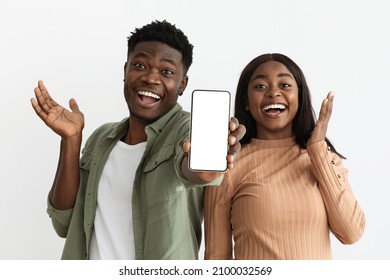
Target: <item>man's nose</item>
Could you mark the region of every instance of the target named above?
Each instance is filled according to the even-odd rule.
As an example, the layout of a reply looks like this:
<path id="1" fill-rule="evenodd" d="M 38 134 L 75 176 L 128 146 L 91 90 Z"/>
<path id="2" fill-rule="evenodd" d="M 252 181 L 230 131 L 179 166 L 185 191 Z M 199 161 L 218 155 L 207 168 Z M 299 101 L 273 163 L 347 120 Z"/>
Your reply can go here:
<path id="1" fill-rule="evenodd" d="M 160 79 L 159 71 L 156 69 L 149 69 L 149 70 L 145 72 L 143 76 L 141 77 L 141 81 L 151 84 L 160 84 L 161 80 Z"/>

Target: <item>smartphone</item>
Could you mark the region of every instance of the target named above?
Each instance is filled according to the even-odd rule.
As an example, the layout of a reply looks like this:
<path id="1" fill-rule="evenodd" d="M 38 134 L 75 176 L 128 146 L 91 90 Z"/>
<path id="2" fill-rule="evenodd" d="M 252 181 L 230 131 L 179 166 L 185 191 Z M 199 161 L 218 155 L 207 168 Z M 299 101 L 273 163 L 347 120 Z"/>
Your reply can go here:
<path id="1" fill-rule="evenodd" d="M 189 156 L 189 168 L 194 171 L 226 171 L 227 165 L 226 158 L 228 150 L 229 123 L 230 117 L 230 103 L 231 97 L 230 92 L 223 90 L 207 90 L 197 89 L 192 92 L 191 103 L 191 121 L 190 136 L 191 146 Z"/>

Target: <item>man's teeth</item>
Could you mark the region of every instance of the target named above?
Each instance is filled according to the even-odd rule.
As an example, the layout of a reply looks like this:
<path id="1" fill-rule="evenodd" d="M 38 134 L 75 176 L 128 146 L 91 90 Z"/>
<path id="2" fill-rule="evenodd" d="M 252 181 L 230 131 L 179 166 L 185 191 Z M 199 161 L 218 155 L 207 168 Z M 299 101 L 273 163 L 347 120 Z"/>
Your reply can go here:
<path id="1" fill-rule="evenodd" d="M 139 94 L 143 96 L 151 97 L 156 99 L 160 99 L 162 98 L 158 95 L 154 93 L 145 91 L 138 91 L 138 95 Z"/>
<path id="2" fill-rule="evenodd" d="M 264 107 L 263 106 L 263 110 L 266 110 L 264 111 L 268 110 L 277 109 L 282 110 L 286 109 L 286 106 L 282 104 L 271 104 L 269 105 L 268 105 Z"/>

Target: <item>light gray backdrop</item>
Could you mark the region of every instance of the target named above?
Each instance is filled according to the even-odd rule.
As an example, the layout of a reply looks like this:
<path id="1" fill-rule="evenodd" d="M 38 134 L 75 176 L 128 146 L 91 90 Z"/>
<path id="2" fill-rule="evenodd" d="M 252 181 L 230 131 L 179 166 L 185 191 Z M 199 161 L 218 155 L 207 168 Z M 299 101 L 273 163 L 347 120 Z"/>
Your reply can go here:
<path id="1" fill-rule="evenodd" d="M 185 93 L 179 100 L 185 109 L 190 109 L 190 94 L 195 88 L 225 89 L 234 94 L 239 75 L 244 66 L 254 57 L 265 52 L 281 52 L 295 60 L 305 73 L 312 92 L 316 112 L 328 91 L 335 90 L 335 104 L 328 135 L 338 150 L 349 158 L 344 162 L 350 173 L 350 182 L 356 196 L 366 213 L 367 223 L 365 234 L 357 244 L 345 246 L 332 238 L 334 259 L 390 259 L 390 215 L 389 165 L 386 160 L 390 157 L 389 141 L 390 133 L 388 122 L 390 47 L 388 37 L 390 4 L 387 0 L 355 1 L 330 0 L 326 1 L 263 1 L 259 0 L 223 1 L 144 0 L 134 1 L 71 0 L 65 1 L 39 0 L 6 0 L 0 2 L 0 92 L 1 96 L 0 123 L 1 127 L 0 146 L 1 163 L 0 178 L 0 259 L 59 259 L 64 241 L 56 236 L 46 212 L 46 199 L 56 168 L 59 150 L 59 137 L 50 131 L 36 116 L 29 103 L 38 79 L 44 80 L 52 95 L 59 102 L 66 106 L 70 97 L 75 97 L 86 117 L 85 138 L 98 126 L 104 122 L 120 120 L 128 114 L 122 93 L 123 66 L 126 59 L 127 37 L 130 31 L 155 19 L 166 19 L 174 23 L 186 33 L 194 46 L 194 62 L 189 72 L 189 84 Z M 203 247 L 199 253 L 202 259 Z"/>

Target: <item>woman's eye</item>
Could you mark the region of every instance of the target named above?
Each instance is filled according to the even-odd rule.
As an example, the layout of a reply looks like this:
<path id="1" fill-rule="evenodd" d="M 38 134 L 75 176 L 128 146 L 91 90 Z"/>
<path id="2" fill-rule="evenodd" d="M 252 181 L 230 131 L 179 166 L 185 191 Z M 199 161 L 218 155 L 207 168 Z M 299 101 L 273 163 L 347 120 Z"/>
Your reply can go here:
<path id="1" fill-rule="evenodd" d="M 283 88 L 287 88 L 292 86 L 289 84 L 285 83 L 280 86 Z"/>
<path id="2" fill-rule="evenodd" d="M 262 84 L 255 85 L 255 88 L 258 89 L 262 89 L 266 88 L 266 86 Z"/>

